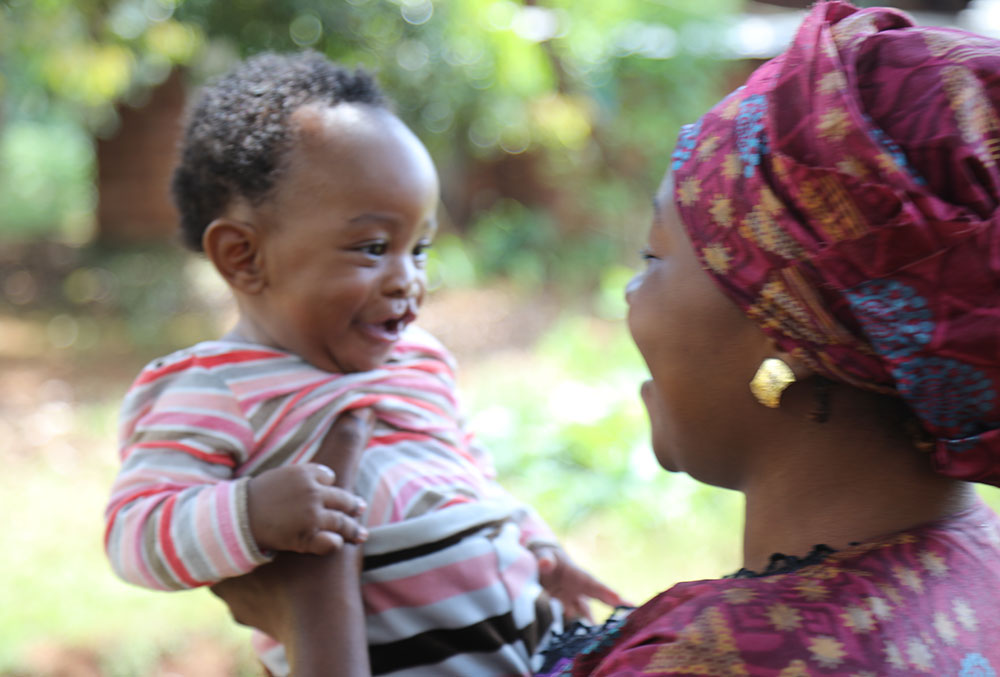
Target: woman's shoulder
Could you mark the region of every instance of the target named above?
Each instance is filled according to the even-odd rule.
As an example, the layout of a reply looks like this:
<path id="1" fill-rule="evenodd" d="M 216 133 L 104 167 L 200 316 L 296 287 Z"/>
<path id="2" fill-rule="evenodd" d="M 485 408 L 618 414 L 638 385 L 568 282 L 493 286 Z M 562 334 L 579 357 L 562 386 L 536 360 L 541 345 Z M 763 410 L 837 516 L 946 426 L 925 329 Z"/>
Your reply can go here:
<path id="1" fill-rule="evenodd" d="M 985 505 L 954 518 L 841 551 L 790 572 L 763 576 L 679 583 L 634 611 L 612 639 L 577 658 L 574 675 L 648 674 L 739 674 L 789 677 L 834 671 L 838 674 L 962 674 L 963 666 L 988 666 L 1000 671 L 1000 649 L 993 638 L 1000 636 L 1000 620 L 994 610 L 1000 605 L 1000 545 L 992 541 L 998 534 L 996 517 Z"/>

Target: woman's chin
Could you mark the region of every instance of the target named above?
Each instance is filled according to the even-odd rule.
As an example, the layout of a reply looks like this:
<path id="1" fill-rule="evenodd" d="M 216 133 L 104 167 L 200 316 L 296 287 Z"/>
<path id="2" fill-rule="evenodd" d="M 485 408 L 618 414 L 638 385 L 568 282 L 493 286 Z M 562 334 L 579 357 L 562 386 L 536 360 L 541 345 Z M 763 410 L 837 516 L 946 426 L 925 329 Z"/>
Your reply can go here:
<path id="1" fill-rule="evenodd" d="M 654 441 L 653 448 L 653 452 L 660 466 L 665 470 L 672 473 L 682 472 L 681 467 L 676 462 L 671 454 L 665 450 L 658 448 L 662 445 L 657 445 Z"/>
<path id="2" fill-rule="evenodd" d="M 680 468 L 674 460 L 669 448 L 673 445 L 667 444 L 661 439 L 663 432 L 657 422 L 663 414 L 660 410 L 662 405 L 657 396 L 654 383 L 651 379 L 642 383 L 640 390 L 641 396 L 646 408 L 651 430 L 651 445 L 654 454 L 661 467 L 670 472 L 679 472 Z"/>

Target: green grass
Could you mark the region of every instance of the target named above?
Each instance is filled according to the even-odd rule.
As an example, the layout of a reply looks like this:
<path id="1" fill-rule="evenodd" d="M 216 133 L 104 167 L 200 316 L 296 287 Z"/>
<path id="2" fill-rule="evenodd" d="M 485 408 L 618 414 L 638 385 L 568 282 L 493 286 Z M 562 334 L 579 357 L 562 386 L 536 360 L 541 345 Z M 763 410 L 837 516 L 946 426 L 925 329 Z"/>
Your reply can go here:
<path id="1" fill-rule="evenodd" d="M 0 671 L 39 671 L 38 658 L 66 645 L 91 648 L 107 675 L 147 674 L 163 655 L 179 651 L 193 637 L 208 637 L 243 657 L 238 664 L 253 665 L 245 649 L 248 632 L 232 623 L 224 606 L 206 590 L 177 593 L 154 592 L 126 585 L 112 575 L 102 549 L 102 513 L 116 465 L 113 437 L 88 438 L 87 429 L 107 430 L 114 418 L 114 405 L 80 410 L 80 426 L 71 438 L 55 441 L 29 455 L 8 459 L 0 483 L 0 511 L 8 525 L 3 538 L 0 578 L 4 589 L 0 609 Z"/>
<path id="2" fill-rule="evenodd" d="M 504 484 L 535 507 L 556 527 L 574 558 L 633 602 L 641 602 L 678 581 L 717 577 L 739 568 L 742 496 L 659 470 L 648 447 L 648 426 L 636 389 L 646 373 L 620 322 L 566 315 L 535 348 L 494 354 L 463 366 L 462 381 L 474 428 L 494 453 Z M 233 624 L 224 606 L 206 590 L 172 593 L 156 592 L 129 586 L 112 576 L 102 550 L 102 513 L 117 463 L 114 439 L 117 398 L 127 384 L 115 382 L 102 388 L 108 399 L 44 410 L 70 419 L 52 427 L 58 416 L 41 417 L 50 428 L 41 439 L 24 421 L 0 418 L 4 471 L 0 476 L 0 512 L 6 525 L 0 549 L 0 675 L 52 675 L 52 654 L 65 647 L 81 648 L 98 663 L 101 675 L 191 674 L 166 662 L 194 654 L 207 643 L 224 659 L 214 675 L 260 675 L 248 647 L 248 631 Z M 1000 509 L 1000 489 L 980 489 L 993 508 Z"/>

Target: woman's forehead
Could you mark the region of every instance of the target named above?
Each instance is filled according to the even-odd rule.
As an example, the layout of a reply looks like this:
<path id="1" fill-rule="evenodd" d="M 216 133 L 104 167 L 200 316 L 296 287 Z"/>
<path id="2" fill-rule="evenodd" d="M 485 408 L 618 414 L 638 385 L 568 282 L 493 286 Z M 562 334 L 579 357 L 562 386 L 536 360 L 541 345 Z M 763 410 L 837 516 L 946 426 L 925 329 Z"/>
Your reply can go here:
<path id="1" fill-rule="evenodd" d="M 654 208 L 658 213 L 664 209 L 673 198 L 674 190 L 674 184 L 672 172 L 668 171 L 661 181 L 653 198 L 653 202 Z"/>

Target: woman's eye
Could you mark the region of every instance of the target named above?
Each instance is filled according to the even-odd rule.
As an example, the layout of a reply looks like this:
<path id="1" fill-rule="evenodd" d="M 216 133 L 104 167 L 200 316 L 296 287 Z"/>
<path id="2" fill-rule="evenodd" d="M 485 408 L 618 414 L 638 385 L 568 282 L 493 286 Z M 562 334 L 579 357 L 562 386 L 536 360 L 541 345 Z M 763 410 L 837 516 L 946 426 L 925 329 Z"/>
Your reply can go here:
<path id="1" fill-rule="evenodd" d="M 647 262 L 651 260 L 655 260 L 658 258 L 649 248 L 645 248 L 639 251 L 640 256 L 643 260 Z"/>

